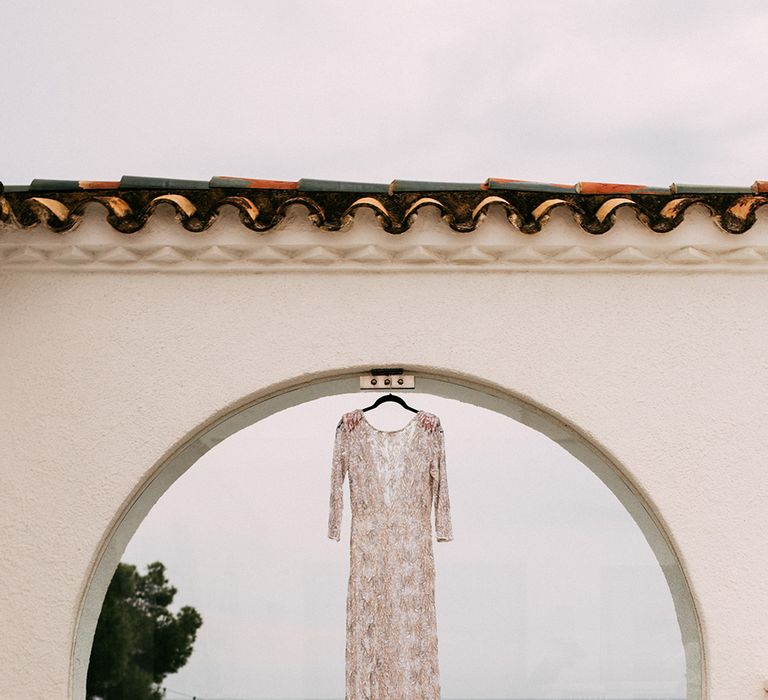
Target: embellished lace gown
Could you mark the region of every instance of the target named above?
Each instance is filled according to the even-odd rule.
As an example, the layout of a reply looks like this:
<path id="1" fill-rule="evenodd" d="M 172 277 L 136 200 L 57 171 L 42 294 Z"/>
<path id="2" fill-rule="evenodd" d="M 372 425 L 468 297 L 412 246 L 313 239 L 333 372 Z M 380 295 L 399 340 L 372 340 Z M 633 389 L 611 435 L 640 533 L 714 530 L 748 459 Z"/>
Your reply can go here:
<path id="1" fill-rule="evenodd" d="M 345 700 L 440 700 L 440 688 L 434 587 L 435 575 L 430 517 L 434 508 L 435 535 L 438 541 L 453 540 L 447 482 L 443 429 L 437 416 L 420 410 L 401 430 L 379 431 L 368 422 L 360 408 L 344 414 L 337 424 L 332 465 L 328 537 L 339 541 L 343 506 L 342 488 L 345 476 L 349 476 L 351 513 L 350 566 L 346 610 Z"/>

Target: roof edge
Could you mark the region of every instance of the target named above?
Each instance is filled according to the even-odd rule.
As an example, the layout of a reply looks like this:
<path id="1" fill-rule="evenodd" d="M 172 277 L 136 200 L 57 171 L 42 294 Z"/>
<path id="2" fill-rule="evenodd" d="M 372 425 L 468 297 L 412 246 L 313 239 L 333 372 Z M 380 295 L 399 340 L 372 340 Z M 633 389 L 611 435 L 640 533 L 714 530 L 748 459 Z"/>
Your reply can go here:
<path id="1" fill-rule="evenodd" d="M 107 210 L 107 222 L 121 233 L 134 233 L 142 228 L 160 203 L 172 205 L 183 228 L 196 232 L 209 228 L 224 205 L 237 207 L 243 225 L 258 232 L 271 229 L 284 219 L 288 207 L 299 203 L 308 209 L 310 218 L 321 230 L 336 231 L 346 225 L 360 208 L 372 209 L 385 231 L 397 235 L 410 229 L 413 215 L 423 206 L 435 206 L 452 229 L 463 234 L 474 230 L 492 206 L 502 206 L 510 223 L 524 233 L 538 233 L 556 207 L 565 207 L 584 231 L 600 235 L 612 229 L 618 209 L 629 207 L 644 226 L 656 233 L 669 232 L 681 224 L 689 207 L 702 204 L 716 223 L 725 233 L 742 234 L 754 225 L 758 211 L 768 200 L 768 181 L 756 181 L 750 188 L 674 184 L 668 189 L 638 185 L 580 182 L 574 186 L 491 179 L 482 184 L 429 182 L 396 180 L 388 185 L 305 179 L 296 182 L 220 177 L 205 181 L 126 177 L 118 181 L 89 181 L 33 180 L 29 186 L 4 186 L 0 182 L 0 224 L 28 228 L 43 224 L 60 233 L 72 229 L 79 222 L 88 203 L 98 203 Z"/>

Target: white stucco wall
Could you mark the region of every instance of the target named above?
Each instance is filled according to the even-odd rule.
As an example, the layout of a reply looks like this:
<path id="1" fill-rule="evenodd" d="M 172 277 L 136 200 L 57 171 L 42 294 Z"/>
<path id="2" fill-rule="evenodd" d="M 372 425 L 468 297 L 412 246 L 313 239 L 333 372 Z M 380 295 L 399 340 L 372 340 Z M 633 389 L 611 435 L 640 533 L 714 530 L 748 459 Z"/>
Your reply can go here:
<path id="1" fill-rule="evenodd" d="M 166 457 L 208 422 L 250 399 L 304 382 L 387 365 L 470 380 L 526 399 L 561 417 L 611 457 L 647 501 L 672 542 L 688 580 L 701 623 L 705 659 L 703 696 L 715 700 L 760 700 L 768 670 L 768 617 L 765 428 L 768 363 L 766 359 L 768 273 L 741 266 L 700 269 L 682 266 L 609 268 L 541 266 L 504 270 L 471 266 L 339 270 L 318 265 L 296 272 L 135 267 L 102 271 L 32 265 L 0 265 L 0 384 L 3 400 L 0 579 L 0 687 L 7 699 L 71 698 L 72 654 L 80 607 L 100 552 L 126 508 Z M 517 233 L 504 221 L 492 221 L 475 232 L 474 243 L 507 237 L 532 248 L 577 241 L 580 246 L 642 245 L 656 236 L 626 217 L 604 238 L 585 235 L 569 218 L 556 219 L 535 238 Z M 270 234 L 270 241 L 380 243 L 393 248 L 433 238 L 450 246 L 458 239 L 432 216 L 424 215 L 422 223 L 400 238 L 382 232 L 367 218 L 340 235 L 318 231 L 298 217 Z M 53 248 L 84 242 L 113 244 L 124 239 L 94 214 L 77 230 L 63 236 L 45 231 L 0 231 L 0 244 L 40 242 Z M 693 214 L 683 227 L 664 238 L 664 245 L 737 245 L 704 215 Z M 195 237 L 161 214 L 130 242 L 171 243 Z M 255 236 L 227 217 L 206 234 L 208 243 Z M 748 233 L 751 245 L 767 238 L 763 223 Z"/>

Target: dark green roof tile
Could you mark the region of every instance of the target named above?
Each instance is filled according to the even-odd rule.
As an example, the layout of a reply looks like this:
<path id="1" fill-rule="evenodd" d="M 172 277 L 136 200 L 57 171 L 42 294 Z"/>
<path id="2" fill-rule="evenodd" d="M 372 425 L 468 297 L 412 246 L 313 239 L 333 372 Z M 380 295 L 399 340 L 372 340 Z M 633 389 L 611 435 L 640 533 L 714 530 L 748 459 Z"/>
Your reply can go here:
<path id="1" fill-rule="evenodd" d="M 670 191 L 674 194 L 752 194 L 752 187 L 707 185 L 697 184 L 689 184 L 673 183 L 670 187 Z"/>
<path id="2" fill-rule="evenodd" d="M 28 188 L 32 191 L 76 191 L 80 189 L 79 181 L 43 179 L 33 179 Z"/>
<path id="3" fill-rule="evenodd" d="M 425 192 L 448 191 L 479 191 L 483 189 L 481 183 L 468 183 L 446 182 L 397 180 L 393 180 L 389 187 L 389 192 Z"/>
<path id="4" fill-rule="evenodd" d="M 189 180 L 166 178 L 147 177 L 139 176 L 123 176 L 120 181 L 120 189 L 209 189 L 208 181 Z"/>
<path id="5" fill-rule="evenodd" d="M 367 183 L 343 181 L 327 180 L 308 178 L 303 178 L 298 181 L 298 190 L 309 192 L 348 192 L 371 193 L 387 193 L 389 185 L 381 183 Z"/>

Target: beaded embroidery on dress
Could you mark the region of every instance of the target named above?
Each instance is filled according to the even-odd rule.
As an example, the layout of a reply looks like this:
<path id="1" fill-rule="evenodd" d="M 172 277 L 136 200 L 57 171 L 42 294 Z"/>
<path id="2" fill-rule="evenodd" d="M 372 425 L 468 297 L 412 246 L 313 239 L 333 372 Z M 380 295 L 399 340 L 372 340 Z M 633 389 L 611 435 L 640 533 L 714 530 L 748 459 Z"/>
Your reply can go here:
<path id="1" fill-rule="evenodd" d="M 381 431 L 369 424 L 360 408 L 344 414 L 337 424 L 332 464 L 328 537 L 339 541 L 343 506 L 342 486 L 348 474 L 351 509 L 350 566 L 346 609 L 345 700 L 440 700 L 440 689 L 435 602 L 435 572 L 430 518 L 434 507 L 435 534 L 438 541 L 453 540 L 446 471 L 444 435 L 438 416 L 421 410 L 401 430 Z"/>

